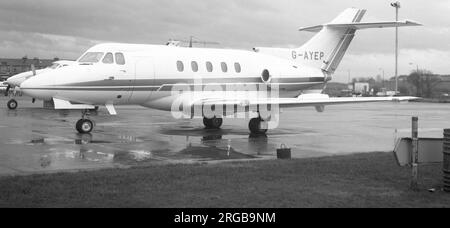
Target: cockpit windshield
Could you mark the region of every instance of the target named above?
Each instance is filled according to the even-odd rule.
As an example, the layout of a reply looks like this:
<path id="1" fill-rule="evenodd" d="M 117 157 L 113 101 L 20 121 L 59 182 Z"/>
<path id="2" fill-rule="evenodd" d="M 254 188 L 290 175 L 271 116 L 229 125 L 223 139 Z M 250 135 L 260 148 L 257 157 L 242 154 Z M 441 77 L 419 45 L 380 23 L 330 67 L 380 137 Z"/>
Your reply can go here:
<path id="1" fill-rule="evenodd" d="M 103 52 L 89 52 L 84 55 L 84 56 L 80 58 L 79 62 L 82 63 L 96 63 L 100 61 L 104 54 Z"/>

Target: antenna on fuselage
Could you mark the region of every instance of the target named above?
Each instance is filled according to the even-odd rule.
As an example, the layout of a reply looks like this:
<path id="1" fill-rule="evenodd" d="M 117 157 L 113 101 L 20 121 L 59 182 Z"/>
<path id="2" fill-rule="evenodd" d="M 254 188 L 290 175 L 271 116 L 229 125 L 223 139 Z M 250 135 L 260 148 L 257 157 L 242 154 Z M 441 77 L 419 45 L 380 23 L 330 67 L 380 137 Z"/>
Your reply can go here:
<path id="1" fill-rule="evenodd" d="M 220 45 L 220 43 L 219 42 L 207 41 L 203 41 L 199 39 L 194 36 L 190 36 L 189 39 L 189 40 L 176 39 L 172 39 L 166 44 L 169 46 L 180 46 L 180 43 L 187 43 L 189 48 L 193 48 L 194 44 L 203 44 L 204 47 L 206 47 L 206 45 Z"/>

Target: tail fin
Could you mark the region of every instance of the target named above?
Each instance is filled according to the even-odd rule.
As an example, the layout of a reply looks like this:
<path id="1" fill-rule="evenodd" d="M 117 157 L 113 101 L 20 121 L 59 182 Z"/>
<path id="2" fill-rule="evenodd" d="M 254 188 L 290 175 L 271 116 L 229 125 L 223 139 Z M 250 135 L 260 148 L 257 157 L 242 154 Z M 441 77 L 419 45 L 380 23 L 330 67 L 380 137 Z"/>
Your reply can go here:
<path id="1" fill-rule="evenodd" d="M 340 28 L 335 28 L 323 25 L 299 29 L 302 31 L 311 31 L 313 32 L 320 31 L 303 46 L 296 50 L 297 54 L 297 60 L 301 61 L 302 63 L 316 68 L 320 68 L 326 72 L 332 74 L 337 68 L 355 35 L 357 29 L 344 27 Z M 358 9 L 351 8 L 346 10 L 342 13 L 329 24 L 359 23 L 367 11 Z"/>
<path id="2" fill-rule="evenodd" d="M 303 46 L 293 51 L 293 56 L 297 62 L 298 61 L 305 65 L 311 66 L 316 68 L 320 68 L 326 73 L 331 74 L 335 72 L 355 35 L 356 31 L 360 29 L 375 28 L 409 26 L 421 25 L 412 21 L 396 22 L 386 22 L 364 23 L 360 23 L 367 10 L 361 9 L 349 8 L 343 12 L 329 24 L 315 26 L 311 27 L 301 28 L 300 31 L 319 32 Z"/>

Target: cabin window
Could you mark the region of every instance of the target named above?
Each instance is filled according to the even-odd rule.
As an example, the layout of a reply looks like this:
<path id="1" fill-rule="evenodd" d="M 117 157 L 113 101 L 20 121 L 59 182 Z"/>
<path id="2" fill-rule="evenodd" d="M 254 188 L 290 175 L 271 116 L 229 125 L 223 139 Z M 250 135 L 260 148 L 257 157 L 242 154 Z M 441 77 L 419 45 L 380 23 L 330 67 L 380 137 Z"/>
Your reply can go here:
<path id="1" fill-rule="evenodd" d="M 114 58 L 112 53 L 107 53 L 103 59 L 103 60 L 102 62 L 106 64 L 113 64 L 114 62 Z"/>
<path id="2" fill-rule="evenodd" d="M 179 72 L 183 72 L 184 70 L 184 65 L 182 61 L 177 61 L 177 68 Z"/>
<path id="3" fill-rule="evenodd" d="M 115 54 L 116 62 L 118 65 L 125 65 L 125 58 L 123 54 L 124 53 L 117 53 Z"/>
<path id="4" fill-rule="evenodd" d="M 266 83 L 270 81 L 271 77 L 271 76 L 268 70 L 266 69 L 264 70 L 263 70 L 261 78 L 262 78 L 263 82 L 267 82 Z"/>
<path id="5" fill-rule="evenodd" d="M 211 62 L 206 62 L 206 67 L 208 72 L 213 72 L 213 66 Z"/>
<path id="6" fill-rule="evenodd" d="M 198 66 L 197 62 L 193 61 L 191 63 L 191 67 L 193 72 L 198 72 L 199 69 Z"/>
<path id="7" fill-rule="evenodd" d="M 226 73 L 228 71 L 228 67 L 226 63 L 224 62 L 221 63 L 221 68 L 224 73 Z"/>
<path id="8" fill-rule="evenodd" d="M 236 73 L 241 73 L 241 69 L 242 71 L 240 63 L 235 63 L 234 65 Z"/>
<path id="9" fill-rule="evenodd" d="M 89 52 L 84 55 L 84 56 L 80 58 L 79 62 L 82 63 L 96 63 L 100 61 L 104 54 L 105 53 L 99 52 Z"/>

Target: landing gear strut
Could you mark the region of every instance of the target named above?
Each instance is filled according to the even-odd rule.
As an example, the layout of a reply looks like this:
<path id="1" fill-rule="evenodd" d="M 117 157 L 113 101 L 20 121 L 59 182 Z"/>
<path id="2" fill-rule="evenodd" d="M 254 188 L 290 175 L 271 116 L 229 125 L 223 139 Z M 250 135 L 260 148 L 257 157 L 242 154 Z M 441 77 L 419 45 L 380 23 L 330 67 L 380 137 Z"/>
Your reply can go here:
<path id="1" fill-rule="evenodd" d="M 92 131 L 94 127 L 94 123 L 90 120 L 86 118 L 89 114 L 89 110 L 84 110 L 82 113 L 82 119 L 78 120 L 76 124 L 76 129 L 79 133 L 84 134 L 92 132 Z"/>
<path id="2" fill-rule="evenodd" d="M 220 129 L 223 123 L 223 119 L 221 118 L 217 118 L 215 117 L 211 119 L 204 117 L 203 122 L 205 126 L 206 129 Z"/>
<path id="3" fill-rule="evenodd" d="M 15 100 L 14 99 L 10 99 L 7 104 L 8 109 L 13 110 L 17 109 L 18 106 L 18 102 Z M 10 94 L 11 87 L 12 86 L 8 85 L 4 95 L 6 96 L 10 96 L 11 92 Z"/>
<path id="4" fill-rule="evenodd" d="M 263 135 L 267 133 L 268 129 L 263 129 L 261 128 L 261 124 L 263 121 L 259 116 L 258 118 L 254 118 L 250 120 L 249 125 L 249 129 L 252 134 L 257 135 Z"/>
<path id="5" fill-rule="evenodd" d="M 18 105 L 17 101 L 13 99 L 12 99 L 8 101 L 7 106 L 10 110 L 14 110 L 17 109 Z"/>

